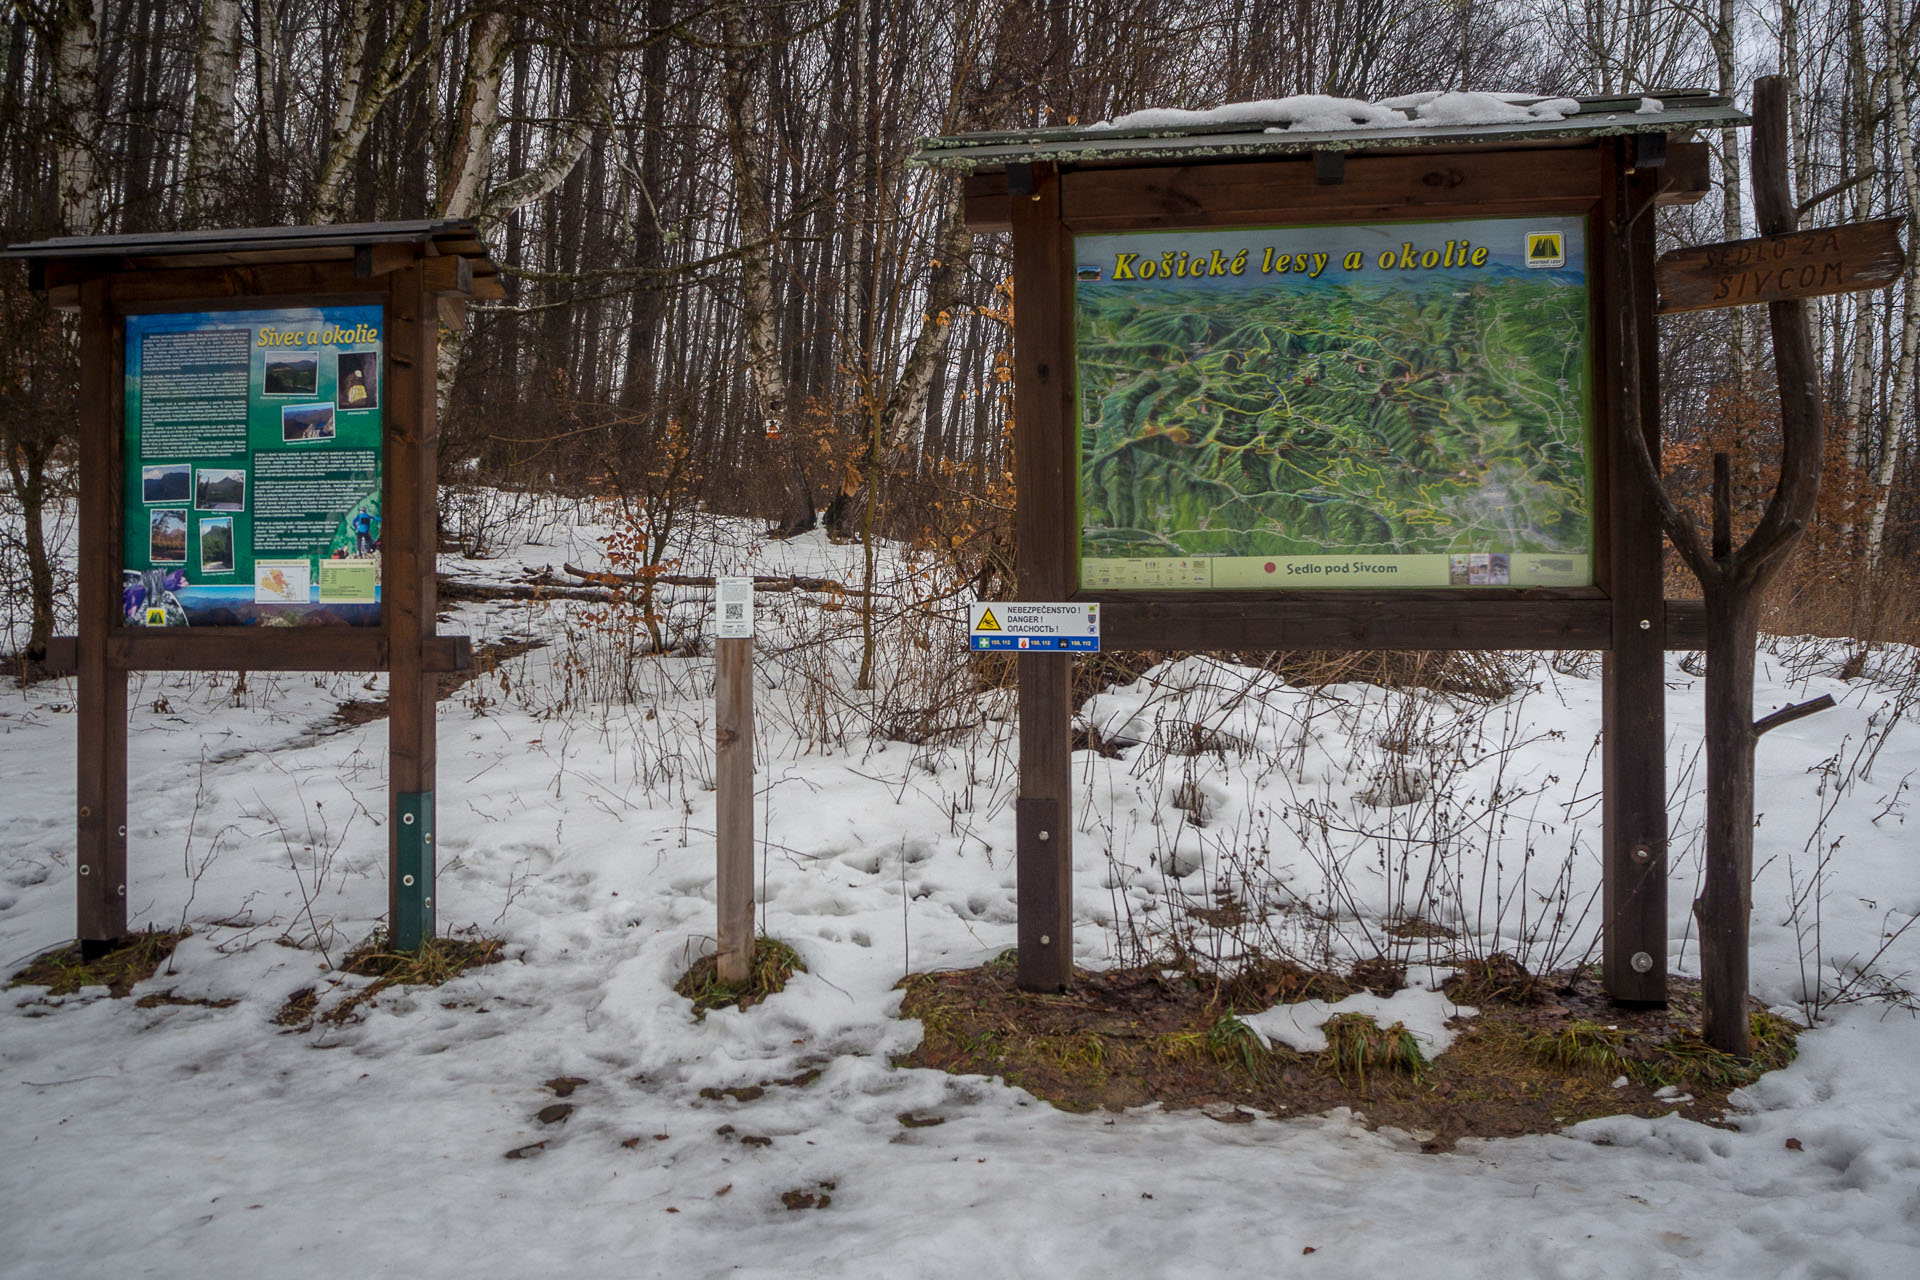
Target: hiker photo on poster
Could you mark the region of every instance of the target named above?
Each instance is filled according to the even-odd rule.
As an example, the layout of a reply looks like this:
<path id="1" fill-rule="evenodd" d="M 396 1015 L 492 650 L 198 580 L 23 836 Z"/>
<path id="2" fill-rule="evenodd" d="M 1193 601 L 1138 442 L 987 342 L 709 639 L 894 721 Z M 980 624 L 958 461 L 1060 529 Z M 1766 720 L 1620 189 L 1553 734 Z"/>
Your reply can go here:
<path id="1" fill-rule="evenodd" d="M 379 402 L 378 386 L 379 368 L 379 352 L 342 352 L 337 355 L 336 388 L 336 406 L 342 410 L 361 410 L 378 408 Z"/>
<path id="2" fill-rule="evenodd" d="M 323 441 L 333 440 L 335 434 L 335 406 L 331 404 L 287 405 L 282 410 L 282 436 L 285 443 Z"/>

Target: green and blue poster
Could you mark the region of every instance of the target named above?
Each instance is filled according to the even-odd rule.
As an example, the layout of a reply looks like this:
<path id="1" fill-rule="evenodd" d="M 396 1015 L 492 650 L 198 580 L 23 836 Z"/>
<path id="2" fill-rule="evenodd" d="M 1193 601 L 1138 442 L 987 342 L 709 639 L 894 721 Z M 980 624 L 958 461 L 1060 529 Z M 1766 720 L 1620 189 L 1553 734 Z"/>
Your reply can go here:
<path id="1" fill-rule="evenodd" d="M 380 593 L 383 308 L 356 305 L 137 315 L 126 317 L 125 360 L 123 598 L 126 625 L 377 625 Z"/>
<path id="2" fill-rule="evenodd" d="M 1593 583 L 1592 373 L 1586 222 L 1577 215 L 1526 218 L 1088 235 L 1075 238 L 1080 585 L 1084 590 L 1581 587 Z"/>

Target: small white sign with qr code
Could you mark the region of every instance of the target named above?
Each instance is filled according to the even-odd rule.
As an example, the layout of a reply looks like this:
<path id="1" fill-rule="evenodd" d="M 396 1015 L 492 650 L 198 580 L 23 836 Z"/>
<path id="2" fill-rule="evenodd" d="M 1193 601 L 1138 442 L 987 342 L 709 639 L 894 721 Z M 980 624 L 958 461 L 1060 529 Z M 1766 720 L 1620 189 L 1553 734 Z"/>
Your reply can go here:
<path id="1" fill-rule="evenodd" d="M 720 639 L 751 638 L 754 633 L 754 580 L 750 578 L 719 578 L 717 582 L 717 634 Z"/>

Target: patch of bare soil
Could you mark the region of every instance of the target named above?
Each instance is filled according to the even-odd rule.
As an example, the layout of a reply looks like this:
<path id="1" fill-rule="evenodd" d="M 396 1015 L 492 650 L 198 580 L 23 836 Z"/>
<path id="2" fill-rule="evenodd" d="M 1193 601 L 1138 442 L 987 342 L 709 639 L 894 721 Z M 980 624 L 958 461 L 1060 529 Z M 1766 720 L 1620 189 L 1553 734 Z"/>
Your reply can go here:
<path id="1" fill-rule="evenodd" d="M 1268 962 L 1226 983 L 1204 984 L 1149 968 L 1077 973 L 1067 994 L 1038 994 L 1017 990 L 1013 963 L 1005 956 L 980 968 L 909 976 L 900 1016 L 922 1021 L 924 1041 L 902 1064 L 1000 1077 L 1067 1111 L 1121 1110 L 1154 1102 L 1232 1122 L 1350 1108 L 1372 1127 L 1391 1126 L 1414 1134 L 1428 1151 L 1450 1150 L 1459 1139 L 1550 1132 L 1599 1115 L 1680 1113 L 1707 1124 L 1721 1124 L 1731 1090 L 1792 1059 L 1796 1027 L 1763 1012 L 1755 1013 L 1756 1058 L 1751 1064 L 1716 1053 L 1700 1042 L 1698 985 L 1675 980 L 1666 1008 L 1622 1008 L 1611 1003 L 1587 969 L 1534 977 L 1501 956 L 1454 981 L 1448 994 L 1480 1012 L 1456 1021 L 1457 1039 L 1435 1062 L 1424 1062 L 1407 1034 L 1354 1018 L 1329 1023 L 1330 1050 L 1312 1056 L 1262 1044 L 1232 1011 L 1398 986 L 1398 975 L 1383 963 L 1360 977 L 1319 973 Z"/>
<path id="2" fill-rule="evenodd" d="M 363 1007 L 371 1004 L 388 988 L 438 987 L 472 968 L 498 963 L 505 958 L 501 940 L 489 938 L 434 937 L 414 952 L 389 951 L 383 936 L 377 935 L 348 955 L 342 965 L 343 973 L 375 979 L 368 985 L 355 987 L 342 998 L 330 1004 L 325 1001 L 341 983 L 337 978 L 325 992 L 306 986 L 289 995 L 273 1019 L 276 1024 L 301 1031 L 311 1030 L 318 1022 L 337 1026 L 357 1019 Z"/>

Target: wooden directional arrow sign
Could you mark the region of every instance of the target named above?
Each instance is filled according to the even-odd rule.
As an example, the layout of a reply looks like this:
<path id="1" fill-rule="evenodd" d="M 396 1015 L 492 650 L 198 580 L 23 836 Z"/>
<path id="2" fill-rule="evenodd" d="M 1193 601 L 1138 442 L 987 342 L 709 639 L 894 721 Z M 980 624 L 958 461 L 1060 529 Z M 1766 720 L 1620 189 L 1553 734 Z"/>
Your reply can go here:
<path id="1" fill-rule="evenodd" d="M 1763 303 L 1884 287 L 1897 279 L 1905 262 L 1898 234 L 1901 217 L 1676 250 L 1663 255 L 1656 264 L 1660 314 Z"/>

